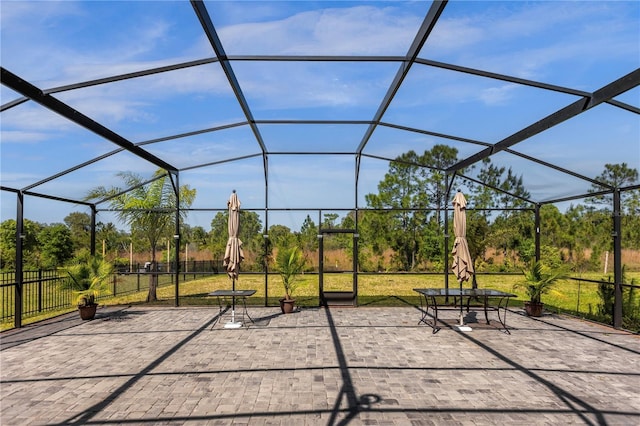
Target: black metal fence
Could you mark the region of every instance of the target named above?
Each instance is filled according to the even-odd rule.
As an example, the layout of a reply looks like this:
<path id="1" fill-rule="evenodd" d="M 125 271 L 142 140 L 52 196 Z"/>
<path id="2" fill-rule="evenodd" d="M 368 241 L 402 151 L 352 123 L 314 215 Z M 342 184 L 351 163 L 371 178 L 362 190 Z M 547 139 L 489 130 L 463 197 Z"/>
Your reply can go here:
<path id="1" fill-rule="evenodd" d="M 179 270 L 181 274 L 212 274 L 224 270 L 223 264 L 223 260 L 205 260 L 203 261 L 183 261 L 179 262 Z M 116 271 L 120 274 L 151 272 L 151 262 L 147 262 L 128 265 L 117 266 Z M 176 269 L 175 262 L 156 262 L 156 271 L 160 273 L 175 273 Z"/>
<path id="2" fill-rule="evenodd" d="M 39 270 L 37 271 L 23 271 L 23 316 L 30 316 L 37 315 L 49 311 L 54 311 L 63 309 L 70 306 L 73 301 L 73 294 L 69 291 L 65 291 L 60 288 L 60 283 L 62 278 L 57 270 Z M 0 275 L 0 320 L 4 322 L 13 319 L 15 312 L 15 293 L 16 285 L 15 274 L 11 272 L 5 272 Z"/>
<path id="3" fill-rule="evenodd" d="M 75 297 L 72 291 L 63 289 L 60 283 L 66 278 L 63 271 L 53 269 L 51 270 L 23 271 L 22 291 L 22 317 L 26 318 L 51 312 L 74 308 Z M 149 277 L 152 273 L 150 264 L 135 264 L 131 266 L 117 268 L 111 279 L 109 295 L 99 297 L 98 299 L 125 295 L 147 290 L 149 286 Z M 0 277 L 0 322 L 9 322 L 15 318 L 15 301 L 16 285 L 15 272 L 1 272 Z M 217 274 L 222 268 L 222 261 L 184 261 L 179 264 L 180 278 L 181 282 L 189 281 L 203 276 Z M 156 272 L 158 279 L 158 287 L 173 285 L 175 281 L 175 263 L 157 263 Z"/>

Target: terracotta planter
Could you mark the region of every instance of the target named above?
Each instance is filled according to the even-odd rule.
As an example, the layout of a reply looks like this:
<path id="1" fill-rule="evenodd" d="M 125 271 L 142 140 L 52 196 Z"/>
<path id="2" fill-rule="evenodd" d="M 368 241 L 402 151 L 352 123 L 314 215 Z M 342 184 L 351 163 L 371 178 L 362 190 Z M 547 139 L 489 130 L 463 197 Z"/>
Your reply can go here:
<path id="1" fill-rule="evenodd" d="M 283 298 L 284 299 L 280 299 L 280 305 L 282 313 L 285 314 L 292 313 L 295 309 L 295 299 L 293 299 L 287 300 Z"/>
<path id="2" fill-rule="evenodd" d="M 98 305 L 99 304 L 92 304 L 94 305 L 81 306 L 77 307 L 79 308 L 80 316 L 82 320 L 92 320 L 95 316 Z"/>
<path id="3" fill-rule="evenodd" d="M 526 312 L 528 316 L 534 317 L 538 317 L 542 316 L 543 309 L 544 305 L 543 303 L 527 302 L 525 302 L 525 312 Z"/>

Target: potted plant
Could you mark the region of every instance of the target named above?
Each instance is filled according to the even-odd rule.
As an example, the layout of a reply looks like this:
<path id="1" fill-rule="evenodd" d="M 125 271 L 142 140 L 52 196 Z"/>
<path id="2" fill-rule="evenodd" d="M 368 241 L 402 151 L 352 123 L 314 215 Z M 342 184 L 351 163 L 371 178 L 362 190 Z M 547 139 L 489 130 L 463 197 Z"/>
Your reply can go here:
<path id="1" fill-rule="evenodd" d="M 295 305 L 294 292 L 300 283 L 297 279 L 298 274 L 302 272 L 307 261 L 297 247 L 293 247 L 279 250 L 276 257 L 276 269 L 281 276 L 285 294 L 284 298 L 280 299 L 280 305 L 283 313 L 289 313 L 293 312 Z"/>
<path id="2" fill-rule="evenodd" d="M 523 270 L 524 278 L 521 282 L 516 283 L 513 287 L 524 289 L 529 299 L 525 304 L 525 311 L 528 316 L 541 317 L 544 305 L 541 301 L 542 295 L 549 293 L 558 282 L 568 278 L 568 273 L 565 269 L 559 268 L 550 268 L 546 267 L 539 261 L 533 261 L 528 269 Z"/>
<path id="3" fill-rule="evenodd" d="M 113 265 L 100 257 L 94 256 L 89 256 L 88 258 L 70 266 L 66 269 L 67 277 L 62 283 L 62 287 L 73 291 L 77 296 L 76 302 L 82 319 L 89 320 L 94 318 L 98 304 L 95 302 L 98 296 L 109 292 L 108 286 L 111 275 L 113 271 Z"/>

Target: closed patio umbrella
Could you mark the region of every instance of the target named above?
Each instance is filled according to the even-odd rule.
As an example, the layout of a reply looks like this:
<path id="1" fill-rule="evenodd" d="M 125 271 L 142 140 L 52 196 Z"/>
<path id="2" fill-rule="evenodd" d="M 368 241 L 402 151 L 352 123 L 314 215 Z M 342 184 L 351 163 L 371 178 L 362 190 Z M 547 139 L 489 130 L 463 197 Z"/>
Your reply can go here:
<path id="1" fill-rule="evenodd" d="M 223 263 L 228 275 L 232 280 L 232 291 L 235 292 L 235 283 L 238 278 L 240 264 L 244 258 L 244 254 L 242 248 L 242 242 L 238 237 L 239 232 L 240 202 L 234 189 L 227 203 L 228 209 L 228 234 L 229 236 L 225 252 Z M 228 328 L 236 328 L 241 326 L 241 323 L 235 323 L 235 297 L 232 296 L 232 321 L 225 326 Z"/>
<path id="2" fill-rule="evenodd" d="M 462 296 L 462 283 L 469 280 L 474 273 L 474 269 L 466 237 L 466 200 L 462 192 L 458 191 L 453 199 L 454 213 L 454 231 L 455 239 L 452 252 L 453 257 L 452 270 L 456 277 L 460 285 L 460 291 Z M 460 296 L 460 326 L 464 326 L 462 299 Z"/>

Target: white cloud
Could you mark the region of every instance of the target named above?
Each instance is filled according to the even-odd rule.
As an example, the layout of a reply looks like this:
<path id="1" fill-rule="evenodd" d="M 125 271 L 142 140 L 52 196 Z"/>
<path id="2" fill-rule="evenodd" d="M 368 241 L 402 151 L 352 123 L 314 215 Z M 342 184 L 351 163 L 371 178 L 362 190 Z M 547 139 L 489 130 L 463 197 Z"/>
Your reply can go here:
<path id="1" fill-rule="evenodd" d="M 274 21 L 245 23 L 223 27 L 219 32 L 227 54 L 316 55 L 382 55 L 386 54 L 403 55 L 408 50 L 420 22 L 420 17 L 392 7 L 380 8 L 369 6 L 357 6 L 346 8 L 331 8 L 302 12 Z M 357 64 L 344 63 L 332 64 L 312 62 L 302 63 L 234 63 L 243 90 L 250 95 L 252 101 L 260 101 L 255 107 L 269 109 L 329 107 L 353 107 L 361 105 L 378 105 L 399 64 L 371 64 L 367 67 Z"/>
<path id="2" fill-rule="evenodd" d="M 2 185 L 12 188 L 21 188 L 33 183 L 33 182 L 41 180 L 43 176 L 33 172 L 7 172 L 3 171 L 2 176 Z"/>
<path id="3" fill-rule="evenodd" d="M 362 72 L 362 64 L 331 63 L 284 63 L 276 62 L 260 64 L 237 64 L 236 71 L 239 81 L 250 102 L 259 102 L 251 105 L 263 109 L 276 109 L 293 108 L 301 110 L 320 107 L 353 107 L 378 105 L 397 69 L 397 65 L 370 65 L 366 72 Z"/>
<path id="4" fill-rule="evenodd" d="M 2 129 L 0 132 L 0 139 L 2 142 L 2 144 L 9 143 L 18 143 L 22 144 L 27 143 L 33 143 L 43 141 L 48 139 L 50 135 L 44 132 L 40 132 L 16 130 L 15 131 Z"/>
<path id="5" fill-rule="evenodd" d="M 517 88 L 517 86 L 513 84 L 502 84 L 504 85 L 495 86 L 481 90 L 479 95 L 479 99 L 486 105 L 501 105 L 508 104 L 511 99 L 512 99 L 513 93 Z"/>
<path id="6" fill-rule="evenodd" d="M 192 40 L 185 40 L 181 46 L 172 48 L 176 33 L 183 22 L 175 21 L 171 13 L 171 6 L 190 8 L 188 3 L 160 3 L 164 7 L 147 9 L 151 13 L 142 15 L 135 20 L 128 20 L 129 2 L 109 2 L 27 1 L 9 1 L 2 4 L 3 66 L 43 88 L 73 83 L 180 62 L 212 55 L 212 51 L 200 43 L 203 37 L 199 34 Z M 112 19 L 111 29 L 105 30 L 102 25 Z M 124 11 L 121 19 L 113 18 Z"/>
<path id="7" fill-rule="evenodd" d="M 430 36 L 421 53 L 420 57 L 430 57 L 433 52 L 450 51 L 460 51 L 468 46 L 481 43 L 486 37 L 486 29 L 482 27 L 468 17 L 457 18 L 453 19 L 444 17 L 438 24 L 435 31 Z"/>
<path id="8" fill-rule="evenodd" d="M 66 92 L 53 95 L 94 119 L 99 121 L 106 120 L 111 123 L 130 122 L 154 123 L 159 119 L 155 114 L 155 109 L 159 106 L 163 106 L 162 101 L 169 101 L 164 106 L 171 105 L 171 100 L 180 95 L 191 94 L 202 96 L 208 96 L 221 95 L 233 100 L 231 91 L 222 73 L 216 65 L 208 65 L 154 75 Z"/>
<path id="9" fill-rule="evenodd" d="M 64 119 L 60 116 L 38 105 L 31 103 L 27 103 L 2 113 L 2 127 L 3 131 L 24 132 L 34 134 L 34 131 L 42 135 L 54 131 L 67 131 L 77 126 Z"/>
<path id="10" fill-rule="evenodd" d="M 79 8 L 79 3 L 67 1 L 5 1 L 2 5 L 2 12 L 0 15 L 0 24 L 4 31 L 19 32 L 22 34 L 33 34 L 33 29 L 39 27 L 47 27 L 52 22 L 65 17 L 74 16 L 79 16 L 82 14 Z M 30 22 L 33 24 L 26 27 L 25 22 Z"/>
<path id="11" fill-rule="evenodd" d="M 590 66 L 597 62 L 604 65 L 611 58 L 638 58 L 640 48 L 637 42 L 637 20 L 632 17 L 637 11 L 631 2 L 554 2 L 533 3 L 513 2 L 500 3 L 484 2 L 480 11 L 469 12 L 466 8 L 458 7 L 461 3 L 450 3 L 420 56 L 427 58 L 440 58 L 468 66 L 536 80 L 547 78 L 552 65 L 563 64 L 572 64 L 571 70 L 576 74 L 593 71 Z"/>
<path id="12" fill-rule="evenodd" d="M 398 50 L 403 54 L 407 51 L 420 23 L 420 17 L 405 13 L 394 7 L 382 8 L 367 6 L 356 6 L 348 8 L 328 8 L 298 13 L 283 19 L 266 22 L 246 23 L 224 27 L 219 33 L 228 54 L 254 54 L 258 52 L 271 54 L 338 55 L 398 54 Z"/>

